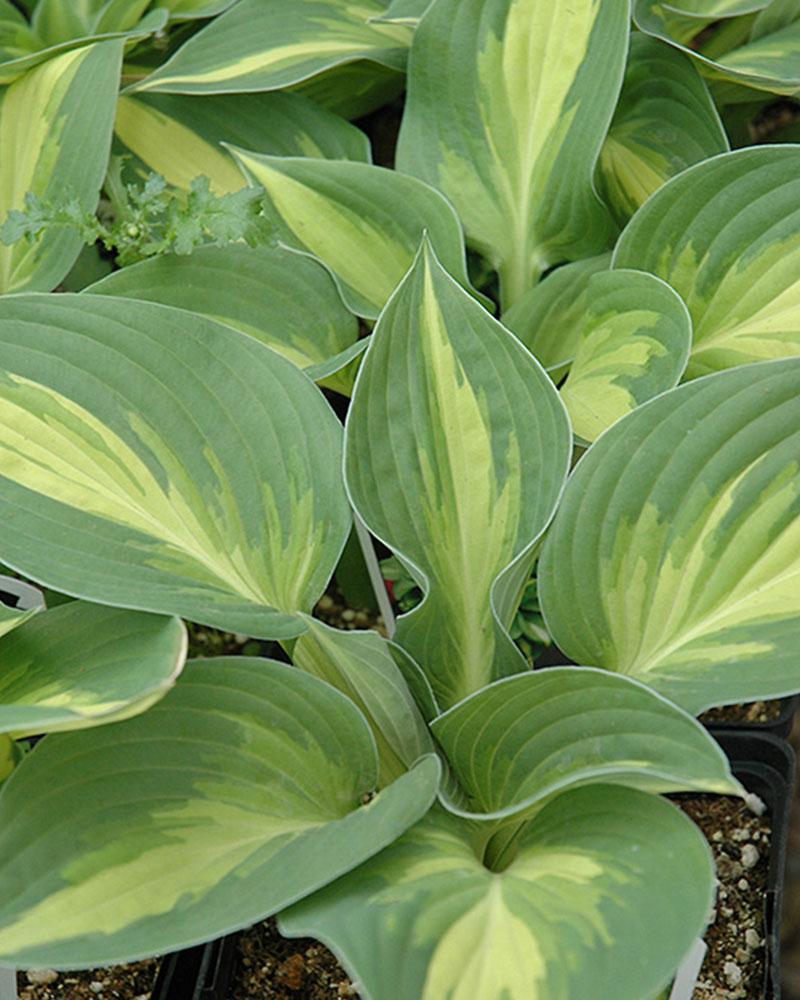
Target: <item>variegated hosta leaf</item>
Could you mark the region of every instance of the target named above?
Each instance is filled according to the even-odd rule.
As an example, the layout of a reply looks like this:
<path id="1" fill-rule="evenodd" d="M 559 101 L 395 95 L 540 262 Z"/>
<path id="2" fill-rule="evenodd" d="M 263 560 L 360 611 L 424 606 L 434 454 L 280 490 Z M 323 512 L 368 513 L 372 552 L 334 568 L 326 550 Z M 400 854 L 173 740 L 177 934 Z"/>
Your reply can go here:
<path id="1" fill-rule="evenodd" d="M 349 533 L 350 515 L 340 473 L 341 427 L 319 391 L 295 366 L 253 339 L 197 315 L 147 302 L 83 295 L 5 297 L 0 306 L 0 559 L 54 589 L 104 603 L 174 614 L 228 630 L 274 639 L 300 634 L 305 626 L 295 613 L 310 610 L 323 591 Z"/>
<path id="2" fill-rule="evenodd" d="M 687 372 L 690 377 L 754 361 L 800 354 L 800 208 L 800 147 L 785 145 L 738 150 L 697 165 L 664 186 L 633 218 L 620 239 L 612 262 L 615 267 L 650 271 L 669 283 L 687 303 L 694 324 L 694 344 Z"/>
<path id="3" fill-rule="evenodd" d="M 702 78 L 690 60 L 672 47 L 635 32 L 632 36 L 628 65 L 621 95 L 599 162 L 601 184 L 607 199 L 619 221 L 623 224 L 649 196 L 671 177 L 697 162 L 729 149 L 728 140 L 716 109 Z"/>
<path id="4" fill-rule="evenodd" d="M 433 0 L 391 0 L 383 13 L 373 16 L 372 22 L 386 22 L 400 24 L 405 24 L 416 27 L 424 14 L 431 5 Z"/>
<path id="5" fill-rule="evenodd" d="M 180 93 L 229 93 L 283 89 L 339 65 L 359 60 L 368 60 L 396 70 L 404 70 L 411 37 L 409 29 L 402 25 L 371 23 L 370 18 L 385 11 L 382 0 L 269 0 L 241 0 L 237 4 L 186 42 L 170 60 L 144 81 L 136 85 L 135 90 Z"/>
<path id="6" fill-rule="evenodd" d="M 290 91 L 313 100 L 335 114 L 352 121 L 364 116 L 394 100 L 405 90 L 405 73 L 374 62 L 361 60 L 340 65 L 293 86 Z"/>
<path id="7" fill-rule="evenodd" d="M 32 29 L 26 27 L 18 31 L 13 31 L 0 41 L 0 85 L 10 84 L 36 67 L 52 61 L 58 57 L 89 45 L 118 39 L 130 44 L 142 40 L 164 28 L 168 18 L 167 11 L 158 6 L 145 16 L 130 30 L 103 29 L 95 33 L 68 38 L 47 46 Z M 109 97 L 116 94 L 118 78 L 112 86 L 103 86 Z M 57 1 L 63 8 L 69 5 Z M 137 0 L 127 0 L 131 4 Z M 98 93 L 101 87 L 98 83 Z"/>
<path id="8" fill-rule="evenodd" d="M 584 441 L 592 441 L 624 415 L 654 396 L 677 385 L 686 367 L 692 343 L 692 323 L 685 304 L 669 285 L 650 274 L 631 270 L 615 270 L 595 274 L 588 283 L 585 314 L 582 318 L 582 338 L 578 344 L 568 377 L 561 388 L 561 394 L 570 416 L 574 433 Z"/>
<path id="9" fill-rule="evenodd" d="M 525 295 L 509 310 L 503 313 L 502 320 L 504 325 L 518 336 L 557 382 L 568 369 L 582 336 L 588 304 L 587 292 L 592 275 L 609 270 L 612 255 L 608 253 L 559 267 Z"/>
<path id="10" fill-rule="evenodd" d="M 661 395 L 618 423 L 581 458 L 544 546 L 538 578 L 543 612 L 554 640 L 573 659 L 637 677 L 696 713 L 712 705 L 776 697 L 800 690 L 796 651 L 800 633 L 800 477 L 797 458 L 800 445 L 800 358 L 746 366 L 706 378 Z"/>
<path id="11" fill-rule="evenodd" d="M 76 38 L 96 36 L 108 32 L 125 32 L 135 28 L 151 4 L 151 0 L 70 0 L 69 4 L 61 0 L 39 0 L 32 16 L 32 27 L 44 45 L 56 45 Z"/>
<path id="12" fill-rule="evenodd" d="M 639 683 L 592 668 L 556 667 L 503 679 L 467 698 L 434 721 L 432 728 L 468 798 L 468 810 L 453 802 L 445 802 L 452 811 L 471 818 L 506 818 L 541 805 L 554 795 L 579 784 L 612 783 L 657 793 L 694 790 L 739 795 L 741 787 L 731 774 L 726 756 L 712 737 L 692 717 Z"/>
<path id="13" fill-rule="evenodd" d="M 13 733 L 16 737 L 73 729 L 80 729 L 125 719 L 143 712 L 167 693 L 182 669 L 186 654 L 186 631 L 178 619 L 132 612 L 76 601 L 45 611 L 4 639 L 0 648 L 0 732 Z"/>
<path id="14" fill-rule="evenodd" d="M 231 245 L 224 247 L 200 247 L 189 256 L 165 255 L 118 270 L 89 288 L 88 292 L 157 302 L 198 313 L 246 333 L 280 353 L 317 380 L 324 380 L 327 386 L 350 394 L 353 376 L 341 369 L 346 363 L 348 350 L 358 345 L 358 320 L 345 308 L 330 276 L 319 263 L 275 247 Z"/>
<path id="15" fill-rule="evenodd" d="M 158 0 L 160 6 L 164 7 L 169 11 L 170 21 L 186 21 L 198 18 L 207 18 L 221 13 L 234 4 L 238 0 Z"/>
<path id="16" fill-rule="evenodd" d="M 426 242 L 412 269 L 383 312 L 362 366 L 348 418 L 346 437 L 346 477 L 351 498 L 365 523 L 409 564 L 428 595 L 422 605 L 400 620 L 397 638 L 426 672 L 441 707 L 446 708 L 498 677 L 524 669 L 524 662 L 505 631 L 516 609 L 515 593 L 496 585 L 506 571 L 515 575 L 529 569 L 531 547 L 550 519 L 559 496 L 569 460 L 571 435 L 564 408 L 550 380 L 526 349 L 448 276 Z"/>
<path id="17" fill-rule="evenodd" d="M 287 92 L 196 97 L 164 94 L 122 96 L 119 100 L 115 128 L 117 137 L 138 160 L 136 165 L 143 174 L 158 173 L 174 186 L 188 188 L 192 180 L 201 175 L 209 177 L 213 189 L 219 193 L 239 190 L 245 183 L 240 168 L 220 143 L 226 142 L 259 152 L 279 155 L 320 157 L 370 161 L 369 141 L 358 129 L 307 99 Z"/>
<path id="18" fill-rule="evenodd" d="M 19 754 L 16 746 L 13 740 L 7 734 L 0 734 L 0 783 L 10 776 L 17 764 L 19 759 Z"/>
<path id="19" fill-rule="evenodd" d="M 380 765 L 380 785 L 384 786 L 401 775 L 422 756 L 434 752 L 434 745 L 425 722 L 393 657 L 390 645 L 374 631 L 344 631 L 331 628 L 311 618 L 307 618 L 308 631 L 297 641 L 292 651 L 292 658 L 296 666 L 341 690 L 358 706 L 371 726 L 376 742 Z"/>
<path id="20" fill-rule="evenodd" d="M 454 211 L 442 194 L 416 179 L 381 167 L 354 162 L 263 156 L 240 150 L 232 150 L 249 178 L 267 191 L 282 241 L 315 256 L 330 269 L 349 308 L 357 314 L 374 320 L 412 264 L 424 232 L 449 271 L 462 285 L 468 286 L 462 229 Z"/>
<path id="21" fill-rule="evenodd" d="M 4 636 L 26 622 L 42 609 L 37 607 L 26 610 L 20 610 L 8 607 L 4 604 L 0 603 L 0 637 Z"/>
<path id="22" fill-rule="evenodd" d="M 657 0 L 634 0 L 634 21 L 640 30 L 675 46 L 696 60 L 707 76 L 714 80 L 729 81 L 752 89 L 790 96 L 800 93 L 800 21 L 794 21 L 776 31 L 734 48 L 714 59 L 694 50 L 689 43 L 691 39 L 677 29 L 668 7 Z M 704 26 L 702 21 L 697 24 L 697 32 Z M 760 8 L 766 7 L 766 3 L 759 3 Z"/>
<path id="23" fill-rule="evenodd" d="M 596 254 L 608 247 L 612 229 L 609 214 L 592 187 L 593 171 L 621 86 L 629 29 L 628 0 L 608 4 L 596 0 L 556 3 L 549 0 L 437 0 L 417 28 L 409 68 L 409 95 L 398 147 L 398 168 L 440 188 L 457 209 L 470 242 L 499 270 L 503 308 L 508 308 L 532 286 L 547 267 L 566 259 Z"/>
<path id="24" fill-rule="evenodd" d="M 750 40 L 755 41 L 772 34 L 790 25 L 800 17 L 800 0 L 771 0 L 757 15 L 750 31 Z"/>
<path id="25" fill-rule="evenodd" d="M 150 711 L 133 720 L 80 733 L 48 737 L 25 758 L 0 793 L 0 960 L 13 966 L 93 967 L 198 943 L 253 923 L 320 887 L 376 853 L 426 813 L 435 793 L 440 766 L 432 755 L 365 805 L 377 785 L 377 761 L 372 735 L 359 710 L 341 693 L 289 665 L 242 657 L 192 662 L 173 692 Z"/>
<path id="26" fill-rule="evenodd" d="M 654 995 L 670 978 L 693 941 L 705 928 L 716 882 L 708 848 L 698 829 L 669 802 L 633 789 L 601 785 L 570 790 L 547 804 L 520 838 L 517 855 L 503 872 L 487 871 L 476 854 L 474 827 L 437 809 L 376 858 L 281 915 L 280 926 L 284 934 L 313 936 L 332 947 L 370 1000 L 604 1000 L 641 1000 Z"/>
<path id="27" fill-rule="evenodd" d="M 0 214 L 0 221 L 12 210 L 22 210 L 26 193 L 30 191 L 44 199 L 56 195 L 75 198 L 85 211 L 94 211 L 107 166 L 123 46 L 117 41 L 107 41 L 65 53 L 28 72 L 0 95 Z M 50 291 L 65 277 L 83 246 L 79 234 L 52 227 L 32 244 L 26 241 L 0 247 L 0 294 L 28 289 Z"/>

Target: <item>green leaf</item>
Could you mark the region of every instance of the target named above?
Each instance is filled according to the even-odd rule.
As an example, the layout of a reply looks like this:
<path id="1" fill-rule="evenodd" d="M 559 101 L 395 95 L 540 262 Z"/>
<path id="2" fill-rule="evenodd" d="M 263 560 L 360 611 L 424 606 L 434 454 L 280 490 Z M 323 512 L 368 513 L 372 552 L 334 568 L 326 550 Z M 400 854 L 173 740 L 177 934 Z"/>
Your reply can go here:
<path id="1" fill-rule="evenodd" d="M 432 756 L 363 806 L 376 787 L 377 761 L 371 733 L 359 711 L 340 692 L 292 667 L 266 660 L 239 658 L 193 661 L 172 693 L 138 719 L 79 733 L 49 737 L 26 757 L 0 792 L 0 959 L 16 967 L 94 967 L 196 944 L 254 923 L 341 875 L 391 842 L 428 810 L 438 782 L 439 762 Z"/>
<path id="2" fill-rule="evenodd" d="M 800 631 L 797 609 L 800 598 L 800 470 L 797 457 L 800 435 L 800 358 L 746 366 L 711 376 L 663 394 L 620 421 L 586 453 L 570 481 L 543 550 L 538 574 L 542 609 L 554 641 L 572 659 L 637 677 L 695 714 L 713 705 L 783 696 L 798 691 L 796 652 Z"/>
<path id="3" fill-rule="evenodd" d="M 384 786 L 401 775 L 421 757 L 434 751 L 434 745 L 424 719 L 416 705 L 406 682 L 392 655 L 390 644 L 373 631 L 345 631 L 334 629 L 307 618 L 308 631 L 295 644 L 291 655 L 295 665 L 342 691 L 357 705 L 371 726 L 376 742 L 380 764 L 380 785 Z"/>
<path id="4" fill-rule="evenodd" d="M 588 305 L 588 286 L 593 275 L 609 270 L 612 255 L 608 253 L 559 267 L 525 295 L 510 309 L 502 314 L 502 323 L 514 332 L 558 382 L 568 369 L 581 339 Z"/>
<path id="5" fill-rule="evenodd" d="M 113 30 L 89 33 L 67 38 L 54 44 L 45 45 L 35 32 L 26 27 L 18 28 L 9 24 L 10 32 L 0 43 L 0 85 L 10 84 L 36 67 L 52 61 L 61 56 L 104 41 L 120 40 L 127 44 L 133 44 L 161 30 L 167 24 L 167 12 L 159 7 L 148 14 L 131 30 Z M 115 95 L 118 84 L 118 79 L 113 86 L 98 88 L 98 92 Z"/>
<path id="6" fill-rule="evenodd" d="M 198 18 L 208 18 L 221 13 L 231 7 L 238 0 L 158 0 L 160 6 L 166 7 L 169 12 L 171 21 L 179 22 L 192 20 Z"/>
<path id="7" fill-rule="evenodd" d="M 499 271 L 504 309 L 509 307 L 531 287 L 545 269 L 564 260 L 599 253 L 608 247 L 613 228 L 607 210 L 595 193 L 592 182 L 596 161 L 612 116 L 622 80 L 629 28 L 628 0 L 610 4 L 592 0 L 555 4 L 547 0 L 436 0 L 417 30 L 409 66 L 409 94 L 398 146 L 398 168 L 439 188 L 452 202 L 464 224 L 468 240 Z"/>
<path id="8" fill-rule="evenodd" d="M 616 247 L 612 266 L 650 271 L 669 283 L 681 296 L 690 310 L 694 327 L 694 343 L 687 373 L 691 377 L 755 361 L 800 354 L 800 239 L 798 201 L 800 194 L 800 146 L 783 145 L 738 150 L 694 166 L 664 186 L 632 219 Z"/>
<path id="9" fill-rule="evenodd" d="M 453 801 L 445 801 L 448 809 L 468 818 L 483 819 L 508 818 L 541 806 L 554 795 L 588 782 L 621 785 L 655 793 L 694 791 L 740 794 L 743 789 L 731 774 L 726 756 L 714 739 L 693 718 L 636 681 L 588 667 L 557 667 L 506 678 L 481 690 L 433 721 L 432 730 L 469 798 L 466 811 Z"/>
<path id="10" fill-rule="evenodd" d="M 705 928 L 713 899 L 715 878 L 708 848 L 698 829 L 670 803 L 635 790 L 602 785 L 571 790 L 548 804 L 523 834 L 515 860 L 502 872 L 487 871 L 476 854 L 472 827 L 437 810 L 373 860 L 280 916 L 281 931 L 292 936 L 309 935 L 332 947 L 370 1000 L 575 1000 L 637 1000 L 652 996 L 669 980 L 693 941 Z"/>
<path id="11" fill-rule="evenodd" d="M 0 99 L 0 144 L 5 152 L 0 163 L 0 220 L 10 212 L 22 209 L 27 191 L 43 198 L 68 195 L 85 211 L 94 211 L 107 164 L 122 52 L 121 43 L 112 41 L 74 50 L 57 57 L 32 70 L 2 92 Z M 52 289 L 66 276 L 79 254 L 83 242 L 76 232 L 52 229 L 32 243 L 26 242 L 11 246 L 0 246 L 0 293 Z"/>
<path id="12" fill-rule="evenodd" d="M 692 343 L 692 323 L 685 304 L 669 285 L 649 274 L 637 271 L 615 270 L 594 274 L 588 283 L 586 313 L 582 319 L 582 335 L 561 394 L 570 416 L 574 433 L 584 441 L 591 441 L 627 413 L 654 396 L 677 385 L 686 367 Z"/>
<path id="13" fill-rule="evenodd" d="M 432 4 L 433 0 L 391 0 L 383 13 L 373 16 L 372 22 L 404 24 L 415 27 Z"/>
<path id="14" fill-rule="evenodd" d="M 635 32 L 632 36 L 627 72 L 618 106 L 602 151 L 599 163 L 601 185 L 617 219 L 624 224 L 649 196 L 670 178 L 695 163 L 729 149 L 728 141 L 718 114 L 702 78 L 690 59 L 669 46 Z"/>
<path id="15" fill-rule="evenodd" d="M 346 372 L 335 375 L 348 360 L 342 354 L 358 342 L 358 322 L 342 303 L 333 281 L 322 266 L 311 260 L 277 248 L 262 246 L 253 248 L 234 244 L 224 247 L 200 247 L 189 256 L 165 255 L 118 270 L 86 290 L 92 293 L 157 302 L 201 314 L 252 336 L 326 384 L 349 394 L 353 378 Z"/>
<path id="16" fill-rule="evenodd" d="M 800 17 L 800 0 L 771 0 L 758 14 L 753 24 L 750 34 L 750 41 L 756 41 L 763 37 L 770 35 L 790 25 Z"/>
<path id="17" fill-rule="evenodd" d="M 11 733 L 17 737 L 94 726 L 125 719 L 143 712 L 166 694 L 182 669 L 186 654 L 186 631 L 178 619 L 131 612 L 74 601 L 40 614 L 3 640 L 0 655 L 0 732 Z"/>
<path id="18" fill-rule="evenodd" d="M 332 0 L 273 0 L 266 4 L 261 0 L 242 0 L 187 41 L 169 61 L 132 89 L 177 93 L 225 93 L 278 90 L 307 79 L 333 67 L 359 60 L 368 60 L 395 70 L 404 70 L 411 37 L 409 30 L 401 25 L 370 23 L 370 18 L 386 9 L 380 0 L 359 0 L 343 3 Z"/>
<path id="19" fill-rule="evenodd" d="M 18 762 L 18 752 L 14 741 L 8 736 L 4 734 L 0 734 L 0 784 L 12 773 Z"/>
<path id="20" fill-rule="evenodd" d="M 779 29 L 726 52 L 715 59 L 694 50 L 688 43 L 691 39 L 680 32 L 669 12 L 670 8 L 656 0 L 634 0 L 634 21 L 639 29 L 678 48 L 696 61 L 710 79 L 717 81 L 728 81 L 755 90 L 790 96 L 800 93 L 800 21 L 794 21 Z M 750 10 L 765 8 L 764 2 L 750 6 Z M 696 32 L 704 26 L 701 20 L 697 23 Z"/>
<path id="21" fill-rule="evenodd" d="M 527 350 L 449 277 L 425 243 L 411 271 L 383 311 L 362 364 L 347 422 L 345 473 L 352 502 L 371 531 L 399 554 L 428 594 L 422 605 L 400 620 L 396 639 L 422 666 L 443 709 L 496 678 L 525 668 L 525 662 L 505 632 L 516 610 L 517 576 L 528 576 L 531 547 L 549 521 L 561 491 L 571 449 L 571 435 L 564 408 L 550 380 Z M 509 589 L 505 576 L 516 581 Z"/>
<path id="22" fill-rule="evenodd" d="M 4 604 L 0 603 L 0 637 L 3 637 L 30 619 L 41 610 L 38 606 L 24 611 L 9 607 Z"/>
<path id="23" fill-rule="evenodd" d="M 287 638 L 306 629 L 296 613 L 310 610 L 324 590 L 350 530 L 350 514 L 341 481 L 341 427 L 319 391 L 295 366 L 253 339 L 197 315 L 151 303 L 82 294 L 8 297 L 0 300 L 0 559 L 56 590 L 108 604 L 175 614 L 219 628 L 265 638 Z"/>
<path id="24" fill-rule="evenodd" d="M 306 98 L 289 93 L 266 93 L 194 97 L 164 94 L 122 96 L 119 100 L 115 127 L 117 138 L 137 159 L 136 165 L 143 176 L 155 171 L 172 185 L 186 189 L 196 176 L 207 175 L 217 193 L 239 190 L 245 182 L 236 163 L 221 144 L 229 143 L 262 153 L 370 161 L 370 151 L 367 137 L 356 128 Z"/>
<path id="25" fill-rule="evenodd" d="M 349 309 L 357 314 L 374 320 L 410 267 L 425 232 L 448 270 L 463 285 L 469 287 L 461 226 L 452 207 L 442 195 L 419 180 L 382 167 L 352 162 L 264 156 L 236 149 L 232 151 L 252 182 L 264 187 L 278 224 L 280 238 L 287 244 L 313 255 L 329 268 Z"/>
<path id="26" fill-rule="evenodd" d="M 332 112 L 351 121 L 365 116 L 389 103 L 405 91 L 405 73 L 374 62 L 362 60 L 340 65 L 291 87 L 291 91 L 313 100 Z"/>

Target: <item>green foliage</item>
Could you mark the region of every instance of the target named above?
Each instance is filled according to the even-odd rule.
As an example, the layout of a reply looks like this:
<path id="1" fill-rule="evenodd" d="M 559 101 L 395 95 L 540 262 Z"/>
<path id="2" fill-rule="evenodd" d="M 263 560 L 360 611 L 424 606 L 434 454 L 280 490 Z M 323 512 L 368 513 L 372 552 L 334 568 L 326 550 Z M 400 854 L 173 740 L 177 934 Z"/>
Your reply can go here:
<path id="1" fill-rule="evenodd" d="M 210 244 L 219 247 L 243 240 L 253 247 L 264 235 L 264 225 L 260 218 L 261 192 L 256 188 L 245 188 L 239 191 L 218 195 L 212 192 L 208 178 L 199 177 L 192 181 L 189 191 L 185 194 L 167 185 L 163 177 L 152 173 L 141 185 L 122 182 L 119 161 L 113 161 L 106 187 L 109 195 L 109 211 L 105 218 L 84 209 L 79 200 L 64 193 L 57 199 L 43 200 L 33 192 L 26 193 L 24 210 L 12 210 L 0 230 L 0 239 L 8 246 L 25 239 L 32 244 L 44 233 L 62 229 L 77 233 L 85 245 L 99 242 L 121 267 L 167 253 L 186 256 L 198 247 Z"/>
<path id="2" fill-rule="evenodd" d="M 800 5 L 794 0 L 571 0 L 165 0 L 34 0 L 0 6 L 0 561 L 64 602 L 43 612 L 0 608 L 0 965 L 66 968 L 116 962 L 192 945 L 276 914 L 286 934 L 316 936 L 333 947 L 367 1000 L 653 1000 L 707 924 L 715 885 L 710 852 L 698 830 L 662 793 L 746 794 L 696 714 L 709 706 L 796 693 L 800 605 L 800 146 L 754 140 L 793 138 L 792 98 L 799 93 Z M 399 615 L 395 635 L 324 626 L 312 616 L 334 575 L 344 593 L 364 590 L 365 570 L 348 545 L 355 514 L 381 544 Z M 185 670 L 184 620 L 236 636 Z M 292 665 L 256 657 L 262 639 L 282 643 Z M 532 671 L 545 650 L 575 662 Z"/>

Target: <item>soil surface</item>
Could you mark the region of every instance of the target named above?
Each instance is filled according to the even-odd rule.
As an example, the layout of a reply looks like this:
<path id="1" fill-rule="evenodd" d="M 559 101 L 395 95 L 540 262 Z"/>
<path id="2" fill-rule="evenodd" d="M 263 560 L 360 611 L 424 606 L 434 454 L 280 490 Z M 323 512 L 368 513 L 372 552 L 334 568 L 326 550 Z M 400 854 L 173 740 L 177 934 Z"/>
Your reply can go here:
<path id="1" fill-rule="evenodd" d="M 274 920 L 269 920 L 250 929 L 239 938 L 237 964 L 228 1000 L 329 1000 L 344 997 L 358 997 L 357 991 L 331 952 L 318 942 L 306 939 L 285 939 L 278 933 Z"/>
<path id="2" fill-rule="evenodd" d="M 43 970 L 17 973 L 19 1000 L 150 1000 L 159 964 L 157 959 L 147 961 L 121 966 L 78 972 L 59 972 Z"/>
<path id="3" fill-rule="evenodd" d="M 729 723 L 738 724 L 754 724 L 772 722 L 778 718 L 783 707 L 783 699 L 761 701 L 723 706 L 711 709 L 701 715 L 698 720 L 705 724 L 712 724 L 719 725 Z"/>
<path id="4" fill-rule="evenodd" d="M 719 883 L 714 920 L 704 936 L 708 949 L 693 1000 L 761 1000 L 764 975 L 764 935 L 763 902 L 767 884 L 771 827 L 768 815 L 758 817 L 743 803 L 733 798 L 702 795 L 683 795 L 673 797 L 677 804 L 703 831 L 713 852 Z"/>

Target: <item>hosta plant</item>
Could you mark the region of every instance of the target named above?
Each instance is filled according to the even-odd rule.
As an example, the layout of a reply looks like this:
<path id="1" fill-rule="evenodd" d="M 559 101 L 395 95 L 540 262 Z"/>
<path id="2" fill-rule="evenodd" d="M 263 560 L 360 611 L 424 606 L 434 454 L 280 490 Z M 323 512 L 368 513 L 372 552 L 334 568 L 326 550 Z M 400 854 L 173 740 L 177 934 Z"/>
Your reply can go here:
<path id="1" fill-rule="evenodd" d="M 797 5 L 686 0 L 662 30 L 655 3 L 537 0 L 297 0 L 66 5 L 32 0 L 7 13 L 34 55 L 7 67 L 0 113 L 0 208 L 24 238 L 0 250 L 0 316 L 0 561 L 76 601 L 24 620 L 9 611 L 0 627 L 0 851 L 0 965 L 90 968 L 200 942 L 277 913 L 284 934 L 315 936 L 330 945 L 370 1000 L 654 1000 L 710 919 L 715 880 L 708 848 L 696 827 L 662 794 L 681 791 L 744 795 L 718 746 L 693 717 L 708 706 L 800 690 L 794 656 L 798 635 L 800 352 L 797 334 L 797 146 L 730 150 L 716 101 L 792 91 L 785 64 L 733 72 L 734 52 L 796 30 Z M 313 617 L 351 534 L 354 514 L 391 553 L 422 594 L 389 641 L 371 631 L 335 631 Z M 80 294 L 51 294 L 71 272 L 101 195 L 99 225 L 125 230 L 124 208 L 156 173 L 159 200 L 199 239 L 162 238 Z M 291 663 L 244 656 L 188 662 L 180 619 L 282 644 Z M 532 671 L 510 634 L 533 572 L 546 633 L 573 663 Z M 407 88 L 397 148 L 377 164 L 355 118 Z M 212 246 L 198 204 L 237 206 L 235 227 Z M 50 733 L 24 756 L 24 738 Z"/>

